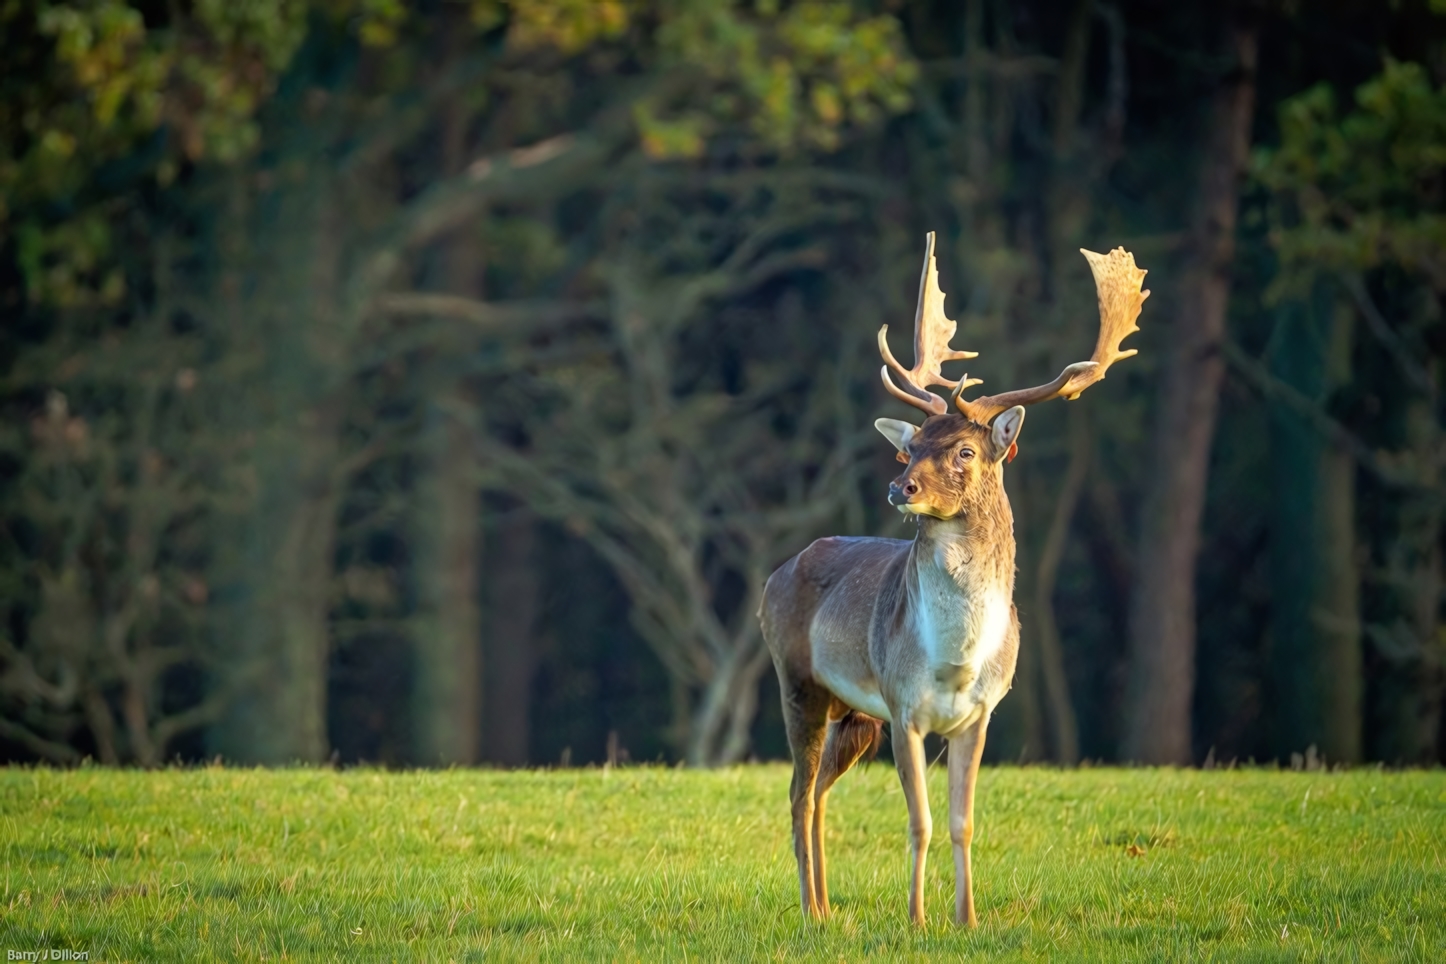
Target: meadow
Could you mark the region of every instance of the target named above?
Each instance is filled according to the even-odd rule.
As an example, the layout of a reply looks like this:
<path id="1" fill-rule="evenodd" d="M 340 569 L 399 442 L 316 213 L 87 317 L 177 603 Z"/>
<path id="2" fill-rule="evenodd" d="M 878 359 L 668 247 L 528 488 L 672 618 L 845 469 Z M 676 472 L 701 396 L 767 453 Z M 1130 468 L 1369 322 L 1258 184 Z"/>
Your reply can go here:
<path id="1" fill-rule="evenodd" d="M 640 768 L 521 771 L 247 770 L 216 768 L 152 771 L 0 769 L 0 951 L 84 951 L 90 961 L 324 960 L 813 960 L 912 959 L 1099 960 L 1446 960 L 1446 772 L 986 768 L 982 773 L 974 856 L 981 927 L 970 933 L 949 923 L 953 889 L 942 765 L 929 772 L 936 827 L 929 869 L 929 923 L 918 931 L 905 920 L 905 809 L 893 768 L 880 763 L 854 771 L 838 785 L 830 804 L 831 921 L 801 921 L 787 819 L 788 768 L 772 763 L 712 771 Z"/>

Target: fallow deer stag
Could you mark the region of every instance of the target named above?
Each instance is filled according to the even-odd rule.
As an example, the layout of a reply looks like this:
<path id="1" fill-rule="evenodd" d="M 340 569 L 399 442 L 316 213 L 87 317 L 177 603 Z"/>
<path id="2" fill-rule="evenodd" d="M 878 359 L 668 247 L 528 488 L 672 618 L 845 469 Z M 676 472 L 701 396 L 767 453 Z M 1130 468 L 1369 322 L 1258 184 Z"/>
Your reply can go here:
<path id="1" fill-rule="evenodd" d="M 914 540 L 839 537 L 819 539 L 780 567 L 767 582 L 759 614 L 780 684 L 785 722 L 794 763 L 791 788 L 792 826 L 803 913 L 815 919 L 829 915 L 824 848 L 825 809 L 830 788 L 863 754 L 879 745 L 883 720 L 891 724 L 891 744 L 908 809 L 912 867 L 909 912 L 915 924 L 924 924 L 924 866 L 933 826 L 926 791 L 923 737 L 932 732 L 947 737 L 950 831 L 955 862 L 957 922 L 976 926 L 970 859 L 975 784 L 990 714 L 1012 684 L 1019 641 L 1019 624 L 1012 600 L 1016 560 L 1012 513 L 1003 485 L 1003 464 L 1014 456 L 1026 406 L 1058 397 L 1073 399 L 1104 376 L 1112 363 L 1137 352 L 1118 348 L 1134 325 L 1148 292 L 1140 289 L 1145 274 L 1122 247 L 1106 255 L 1085 251 L 1097 285 L 1101 327 L 1092 360 L 1071 364 L 1047 385 L 966 401 L 960 394 L 979 379 L 948 380 L 941 373 L 942 362 L 976 357 L 976 353 L 949 348 L 957 324 L 946 317 L 929 233 L 915 320 L 915 367 L 907 371 L 892 355 L 886 342 L 887 324 L 879 331 L 883 384 L 893 396 L 927 413 L 922 426 L 883 417 L 874 423 L 908 466 L 889 486 L 889 503 L 918 520 Z M 949 414 L 949 403 L 928 388 L 946 387 L 958 414 Z"/>

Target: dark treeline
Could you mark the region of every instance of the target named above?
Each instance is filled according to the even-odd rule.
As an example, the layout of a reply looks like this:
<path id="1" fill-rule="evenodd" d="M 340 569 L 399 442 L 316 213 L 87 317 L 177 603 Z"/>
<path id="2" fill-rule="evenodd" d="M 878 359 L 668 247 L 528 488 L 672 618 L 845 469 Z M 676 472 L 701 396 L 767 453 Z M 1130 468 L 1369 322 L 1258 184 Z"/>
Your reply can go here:
<path id="1" fill-rule="evenodd" d="M 705 765 L 785 755 L 775 683 L 754 615 L 768 572 L 818 535 L 911 534 L 883 498 L 896 466 L 872 419 L 907 413 L 880 388 L 875 333 L 887 322 L 904 359 L 925 231 L 938 231 L 941 280 L 985 391 L 1038 383 L 1087 353 L 1097 319 L 1083 248 L 1127 247 L 1150 273 L 1138 351 L 1082 404 L 1040 406 L 1006 475 L 1019 539 L 1020 673 L 991 730 L 992 759 L 1193 763 L 1314 753 L 1332 762 L 1443 760 L 1443 499 L 1446 253 L 1446 15 L 1425 2 L 1192 3 L 1086 0 L 713 3 L 684 0 L 269 0 L 240 4 L 23 1 L 0 6 L 0 406 L 0 757 L 152 765 L 174 760 L 542 764 L 659 759 Z"/>

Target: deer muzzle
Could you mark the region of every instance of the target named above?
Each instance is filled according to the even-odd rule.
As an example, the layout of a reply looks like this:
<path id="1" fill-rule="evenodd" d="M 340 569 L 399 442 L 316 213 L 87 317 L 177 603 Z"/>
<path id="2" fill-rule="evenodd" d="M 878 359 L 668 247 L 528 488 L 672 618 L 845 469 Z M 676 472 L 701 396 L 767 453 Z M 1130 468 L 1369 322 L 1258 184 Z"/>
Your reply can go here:
<path id="1" fill-rule="evenodd" d="M 920 486 L 911 479 L 904 478 L 890 483 L 888 497 L 889 503 L 903 511 L 908 511 L 906 507 L 917 499 L 920 494 Z"/>

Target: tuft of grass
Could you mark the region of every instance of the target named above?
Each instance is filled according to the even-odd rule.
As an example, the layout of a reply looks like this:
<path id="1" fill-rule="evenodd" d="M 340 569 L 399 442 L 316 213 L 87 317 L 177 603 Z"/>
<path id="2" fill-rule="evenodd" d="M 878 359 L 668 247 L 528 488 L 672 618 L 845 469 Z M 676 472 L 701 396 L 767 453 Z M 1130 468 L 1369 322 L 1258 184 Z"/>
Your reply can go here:
<path id="1" fill-rule="evenodd" d="M 65 949 L 88 952 L 90 961 L 331 960 L 841 960 L 981 957 L 1017 960 L 1446 960 L 1446 772 L 1426 772 L 986 768 L 980 778 L 974 857 L 981 928 L 969 933 L 950 924 L 953 890 L 944 771 L 929 773 L 935 830 L 929 869 L 927 928 L 906 923 L 906 813 L 894 771 L 879 764 L 847 775 L 831 797 L 828 848 L 833 919 L 821 924 L 801 920 L 787 808 L 788 767 L 765 764 L 710 772 L 659 769 L 417 772 L 203 769 L 153 772 L 16 768 L 0 771 L 0 950 Z"/>

